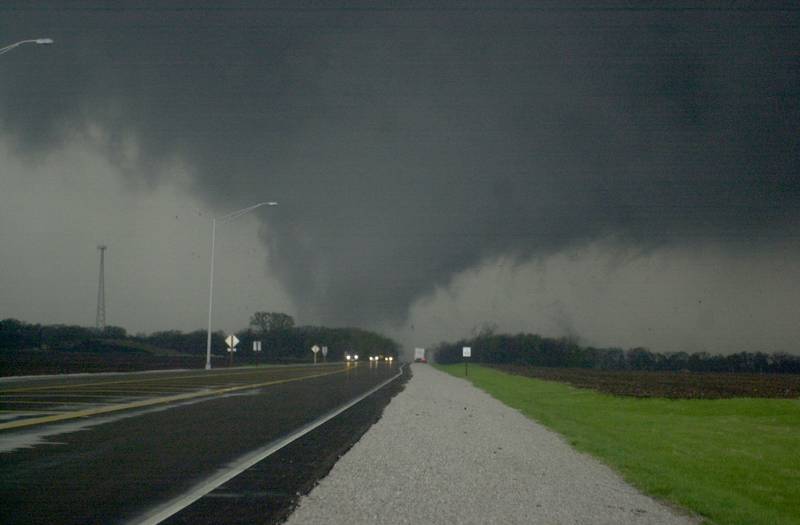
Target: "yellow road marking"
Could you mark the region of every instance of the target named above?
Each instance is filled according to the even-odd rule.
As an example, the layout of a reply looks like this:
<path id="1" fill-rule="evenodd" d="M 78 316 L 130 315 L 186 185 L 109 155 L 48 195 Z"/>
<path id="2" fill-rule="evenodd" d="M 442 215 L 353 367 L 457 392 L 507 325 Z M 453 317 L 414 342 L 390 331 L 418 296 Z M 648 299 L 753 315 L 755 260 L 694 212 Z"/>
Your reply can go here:
<path id="1" fill-rule="evenodd" d="M 13 421 L 6 423 L 0 423 L 0 430 L 12 429 L 92 416 L 119 411 L 168 403 L 202 397 L 214 396 L 232 392 L 297 381 L 342 373 L 347 369 L 340 369 L 335 371 L 303 376 L 224 388 L 215 390 L 194 392 L 158 398 L 154 398 L 127 403 L 93 408 L 54 415 Z"/>
<path id="2" fill-rule="evenodd" d="M 51 389 L 58 389 L 88 386 L 98 386 L 114 384 L 140 383 L 147 382 L 176 380 L 181 381 L 187 379 L 202 378 L 206 379 L 233 376 L 259 375 L 263 372 L 270 372 L 290 370 L 294 370 L 307 367 L 287 367 L 285 368 L 269 368 L 250 370 L 242 370 L 223 373 L 216 372 L 193 375 L 171 375 L 149 378 L 140 378 L 124 380 L 110 381 L 95 381 L 95 382 L 48 386 L 46 385 L 13 389 L 0 390 L 0 394 L 16 392 Z"/>
<path id="3" fill-rule="evenodd" d="M 191 389 L 184 388 L 180 390 L 110 390 L 105 388 L 94 390 L 89 390 L 82 388 L 79 390 L 72 390 L 68 392 L 33 392 L 21 394 L 0 394 L 0 402 L 7 397 L 59 397 L 82 396 L 88 396 L 86 397 L 105 395 L 120 397 L 124 397 L 125 395 L 138 394 L 144 395 L 149 394 L 176 394 L 182 392 L 186 392 Z M 196 387 L 190 390 L 198 390 Z"/>
<path id="4" fill-rule="evenodd" d="M 11 397 L 24 396 L 53 396 L 57 395 L 70 396 L 74 394 L 84 394 L 88 395 L 103 394 L 111 396 L 144 396 L 148 395 L 155 396 L 163 394 L 179 394 L 183 392 L 193 392 L 201 388 L 183 388 L 179 390 L 108 390 L 104 389 L 92 390 L 88 390 L 82 389 L 78 390 L 62 391 L 58 393 L 34 392 L 26 394 L 6 394 L 0 395 L 0 400 L 5 396 Z M 221 385 L 224 386 L 235 386 L 233 385 Z"/>
<path id="5" fill-rule="evenodd" d="M 59 411 L 51 410 L 39 410 L 25 409 L 22 408 L 18 409 L 10 409 L 8 410 L 0 409 L 0 413 L 15 414 L 51 414 L 60 413 Z"/>
<path id="6" fill-rule="evenodd" d="M 60 406 L 76 404 L 110 404 L 114 402 L 105 402 L 99 401 L 95 402 L 83 401 L 53 401 L 31 400 L 1 400 L 0 404 L 4 405 L 13 404 L 45 404 L 57 406 Z"/>
<path id="7" fill-rule="evenodd" d="M 21 398 L 54 398 L 54 402 L 59 402 L 59 400 L 64 398 L 81 397 L 97 398 L 104 397 L 129 397 L 131 396 L 112 395 L 108 395 L 100 393 L 87 394 L 73 393 L 67 393 L 51 394 L 17 394 L 1 397 L 0 398 L 0 403 L 11 401 Z M 166 394 L 173 392 L 162 392 Z"/>
<path id="8" fill-rule="evenodd" d="M 169 390 L 181 390 L 186 388 L 189 386 L 180 385 L 164 384 L 142 385 L 134 385 L 130 384 L 126 385 L 111 385 L 109 386 L 101 384 L 94 386 L 79 385 L 74 388 L 77 390 L 96 390 L 100 389 L 105 390 L 130 390 L 145 391 L 154 390 L 158 391 Z M 221 384 L 228 384 L 226 381 Z M 202 384 L 198 382 L 195 384 Z"/>

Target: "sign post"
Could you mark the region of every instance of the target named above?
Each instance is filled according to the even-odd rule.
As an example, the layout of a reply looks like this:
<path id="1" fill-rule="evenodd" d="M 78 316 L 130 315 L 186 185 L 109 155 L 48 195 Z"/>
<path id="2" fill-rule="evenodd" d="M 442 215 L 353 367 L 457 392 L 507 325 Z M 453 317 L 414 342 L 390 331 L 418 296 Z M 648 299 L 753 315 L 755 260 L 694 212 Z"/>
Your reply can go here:
<path id="1" fill-rule="evenodd" d="M 464 359 L 465 369 L 465 376 L 468 376 L 468 362 L 470 357 L 471 359 L 471 347 L 463 347 L 462 350 L 462 355 Z"/>
<path id="2" fill-rule="evenodd" d="M 229 359 L 229 366 L 232 366 L 233 362 L 234 353 L 237 351 L 236 346 L 239 342 L 239 339 L 235 335 L 231 334 L 225 340 L 228 347 Z"/>
<path id="3" fill-rule="evenodd" d="M 314 357 L 314 364 L 318 363 L 317 362 L 317 354 L 320 350 L 320 348 L 318 345 L 314 345 L 311 349 L 313 353 Z"/>

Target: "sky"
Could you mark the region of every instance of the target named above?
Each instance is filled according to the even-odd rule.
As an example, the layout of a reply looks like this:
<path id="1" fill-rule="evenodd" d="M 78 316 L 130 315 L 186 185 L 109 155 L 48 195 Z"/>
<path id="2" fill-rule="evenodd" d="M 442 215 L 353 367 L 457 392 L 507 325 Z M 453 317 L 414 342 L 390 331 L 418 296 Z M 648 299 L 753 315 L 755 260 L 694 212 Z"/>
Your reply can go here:
<path id="1" fill-rule="evenodd" d="M 280 202 L 217 227 L 213 328 L 229 331 L 244 328 L 254 310 L 287 311 L 301 324 L 361 327 L 386 332 L 407 346 L 425 346 L 472 335 L 484 327 L 570 337 L 594 345 L 727 353 L 744 350 L 799 353 L 800 322 L 800 177 L 797 125 L 800 115 L 800 12 L 793 2 L 466 2 L 8 2 L 0 5 L 0 46 L 39 36 L 55 39 L 53 46 L 25 45 L 0 56 L 0 314 L 32 322 L 94 324 L 99 243 L 106 244 L 107 321 L 133 332 L 206 327 L 211 218 L 267 199 Z"/>

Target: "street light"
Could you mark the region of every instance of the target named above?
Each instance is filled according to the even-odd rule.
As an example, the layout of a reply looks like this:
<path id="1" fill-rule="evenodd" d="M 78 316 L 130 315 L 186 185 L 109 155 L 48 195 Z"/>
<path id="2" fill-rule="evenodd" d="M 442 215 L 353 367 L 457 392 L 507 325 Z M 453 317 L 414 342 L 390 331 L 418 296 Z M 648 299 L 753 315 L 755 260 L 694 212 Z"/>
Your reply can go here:
<path id="1" fill-rule="evenodd" d="M 207 359 L 205 369 L 210 371 L 211 367 L 211 322 L 212 316 L 213 294 L 214 260 L 215 235 L 216 225 L 217 221 L 224 222 L 228 222 L 236 219 L 262 206 L 275 206 L 279 203 L 272 201 L 267 202 L 262 202 L 230 213 L 218 218 L 212 217 L 211 254 L 210 275 L 209 298 L 208 321 L 207 344 Z"/>
<path id="2" fill-rule="evenodd" d="M 28 43 L 40 45 L 49 45 L 55 42 L 50 38 L 38 38 L 34 39 L 23 40 L 8 46 L 0 48 L 0 55 L 4 54 L 10 51 L 15 48 Z"/>

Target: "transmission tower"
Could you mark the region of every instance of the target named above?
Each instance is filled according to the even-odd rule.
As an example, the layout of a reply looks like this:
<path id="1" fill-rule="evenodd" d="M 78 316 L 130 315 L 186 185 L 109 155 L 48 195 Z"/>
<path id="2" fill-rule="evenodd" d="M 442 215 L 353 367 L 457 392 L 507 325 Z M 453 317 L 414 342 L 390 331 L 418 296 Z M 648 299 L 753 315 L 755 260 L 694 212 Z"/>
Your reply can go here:
<path id="1" fill-rule="evenodd" d="M 98 245 L 97 249 L 100 251 L 99 281 L 97 300 L 96 323 L 97 330 L 104 330 L 106 325 L 105 312 L 105 299 L 104 276 L 104 253 L 107 248 L 105 245 Z"/>

